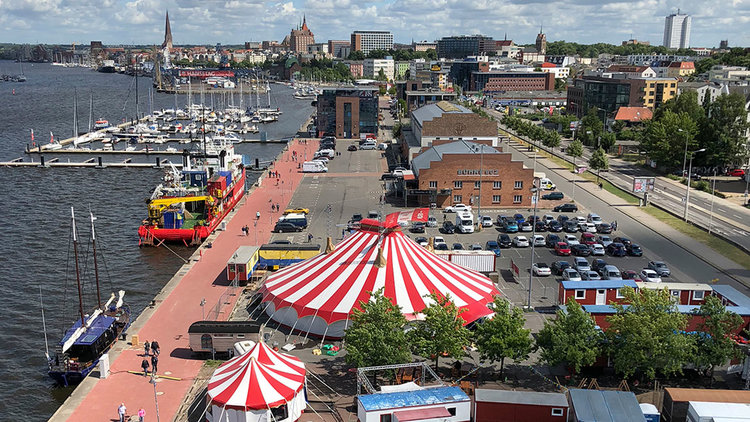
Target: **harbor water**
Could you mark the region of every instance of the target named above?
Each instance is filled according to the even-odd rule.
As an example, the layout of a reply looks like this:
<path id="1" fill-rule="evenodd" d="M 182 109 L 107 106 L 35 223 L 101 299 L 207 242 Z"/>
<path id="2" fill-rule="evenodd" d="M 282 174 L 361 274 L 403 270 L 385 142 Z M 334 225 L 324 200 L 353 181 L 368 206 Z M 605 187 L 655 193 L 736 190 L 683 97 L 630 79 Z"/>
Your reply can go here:
<path id="1" fill-rule="evenodd" d="M 4 240 L 0 244 L 2 264 L 0 319 L 0 365 L 4 370 L 4 388 L 0 389 L 0 420 L 20 420 L 39 421 L 48 419 L 71 392 L 69 388 L 56 387 L 46 374 L 45 341 L 40 300 L 43 300 L 50 351 L 76 317 L 77 301 L 70 238 L 70 207 L 75 205 L 83 258 L 85 309 L 95 306 L 88 217 L 89 210 L 97 217 L 97 246 L 105 258 L 99 264 L 103 296 L 123 288 L 135 318 L 169 280 L 193 250 L 183 247 L 138 248 L 137 228 L 146 213 L 145 201 L 162 176 L 161 170 L 137 168 L 0 168 L 0 183 L 5 191 L 2 206 Z M 25 83 L 0 83 L 0 162 L 22 157 L 34 129 L 36 143 L 48 143 L 51 131 L 57 140 L 72 136 L 74 95 L 77 95 L 79 129 L 86 130 L 89 119 L 89 98 L 93 96 L 93 120 L 103 118 L 117 124 L 136 115 L 134 78 L 126 75 L 97 73 L 88 69 L 55 67 L 48 64 L 24 64 Z M 278 139 L 294 135 L 312 112 L 311 102 L 293 99 L 293 90 L 281 85 L 271 85 L 271 106 L 280 108 L 283 113 L 278 122 L 260 125 L 259 129 L 267 132 L 268 139 Z M 283 149 L 283 144 L 244 143 L 236 146 L 236 151 L 262 161 L 272 160 Z M 151 79 L 139 78 L 139 110 L 149 111 L 148 92 Z M 153 93 L 153 109 L 174 108 L 175 95 Z M 187 96 L 177 96 L 178 107 L 185 107 Z M 0 62 L 1 68 L 12 68 L 13 62 Z M 260 103 L 264 108 L 268 101 L 261 95 Z M 76 161 L 83 161 L 82 157 L 70 157 Z M 193 102 L 200 102 L 199 92 Z"/>

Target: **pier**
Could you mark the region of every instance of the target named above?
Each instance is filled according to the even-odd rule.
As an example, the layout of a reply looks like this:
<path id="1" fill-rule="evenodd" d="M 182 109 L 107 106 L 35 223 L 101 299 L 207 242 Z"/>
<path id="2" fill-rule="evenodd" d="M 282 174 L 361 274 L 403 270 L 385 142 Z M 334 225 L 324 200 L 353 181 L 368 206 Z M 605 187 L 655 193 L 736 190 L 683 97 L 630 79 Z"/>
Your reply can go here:
<path id="1" fill-rule="evenodd" d="M 128 331 L 128 341 L 119 341 L 110 352 L 111 371 L 105 379 L 97 371 L 84 380 L 52 417 L 50 421 L 79 420 L 112 420 L 120 403 L 125 403 L 128 409 L 128 416 L 134 415 L 140 407 L 144 408 L 150 420 L 155 420 L 157 414 L 156 399 L 161 420 L 173 420 L 204 362 L 191 357 L 187 333 L 190 324 L 202 318 L 202 299 L 217 320 L 227 320 L 242 291 L 230 287 L 225 275 L 226 263 L 238 246 L 266 243 L 270 238 L 272 229 L 278 214 L 271 214 L 268 204 L 272 201 L 285 208 L 304 177 L 298 170 L 298 162 L 291 159 L 293 150 L 299 156 L 311 156 L 317 149 L 317 141 L 293 140 L 271 166 L 271 170 L 281 173 L 280 183 L 271 183 L 265 172 L 236 208 L 225 218 L 226 229 L 215 231 L 178 271 L 145 310 L 138 317 Z M 149 378 L 128 371 L 139 371 L 143 353 L 142 341 L 158 339 L 162 352 L 159 356 L 158 375 L 153 385 Z M 253 235 L 243 236 L 241 228 L 249 224 Z M 256 220 L 256 212 L 260 212 L 261 218 Z"/>
<path id="2" fill-rule="evenodd" d="M 134 163 L 129 158 L 119 162 L 107 162 L 103 161 L 102 157 L 92 157 L 84 161 L 75 162 L 67 161 L 60 161 L 58 156 L 47 160 L 42 154 L 39 161 L 24 161 L 22 157 L 6 162 L 0 162 L 0 167 L 8 167 L 12 168 L 27 167 L 44 167 L 51 168 L 55 167 L 72 168 L 107 168 L 111 167 L 120 168 L 160 168 L 170 164 L 178 168 L 182 168 L 182 162 L 173 163 L 167 159 L 161 159 L 157 156 L 153 163 Z M 152 152 L 151 154 L 157 154 Z"/>

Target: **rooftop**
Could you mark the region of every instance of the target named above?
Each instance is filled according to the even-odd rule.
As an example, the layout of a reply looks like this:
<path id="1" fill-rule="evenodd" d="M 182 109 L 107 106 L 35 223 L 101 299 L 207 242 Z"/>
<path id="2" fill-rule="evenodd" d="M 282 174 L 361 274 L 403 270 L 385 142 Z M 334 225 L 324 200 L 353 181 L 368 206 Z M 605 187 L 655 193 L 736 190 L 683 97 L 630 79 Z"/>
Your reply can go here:
<path id="1" fill-rule="evenodd" d="M 575 289 L 614 289 L 628 287 L 637 288 L 636 283 L 632 280 L 598 280 L 576 281 L 564 280 L 560 282 L 564 289 L 568 290 Z"/>
<path id="2" fill-rule="evenodd" d="M 469 401 L 470 399 L 459 387 L 453 386 L 443 386 L 409 391 L 386 393 L 380 393 L 358 396 L 358 400 L 366 411 L 403 408 L 408 407 L 420 406 Z"/>
<path id="3" fill-rule="evenodd" d="M 486 389 L 477 389 L 475 393 L 475 401 L 480 402 L 506 403 L 529 404 L 547 406 L 568 407 L 568 402 L 566 396 L 560 393 L 547 393 L 539 392 L 517 391 Z"/>
<path id="4" fill-rule="evenodd" d="M 452 113 L 457 114 L 461 113 L 466 114 L 474 113 L 465 107 L 445 101 L 440 101 L 433 104 L 428 104 L 413 111 L 412 116 L 421 127 L 425 121 L 430 121 L 447 113 Z M 437 91 L 436 94 L 443 92 Z"/>
<path id="5" fill-rule="evenodd" d="M 617 422 L 635 422 L 640 421 L 645 422 L 645 417 L 640 409 L 638 402 L 634 393 L 621 391 L 610 391 L 571 389 L 569 392 L 571 403 L 578 421 Z"/>
<path id="6" fill-rule="evenodd" d="M 429 168 L 433 161 L 442 161 L 444 154 L 500 154 L 500 152 L 494 148 L 483 144 L 466 141 L 462 141 L 451 142 L 430 147 L 412 159 L 412 170 L 418 175 L 420 170 Z"/>
<path id="7" fill-rule="evenodd" d="M 617 112 L 615 119 L 616 120 L 632 122 L 639 122 L 647 120 L 651 120 L 653 116 L 653 112 L 649 109 L 645 107 L 620 107 Z"/>

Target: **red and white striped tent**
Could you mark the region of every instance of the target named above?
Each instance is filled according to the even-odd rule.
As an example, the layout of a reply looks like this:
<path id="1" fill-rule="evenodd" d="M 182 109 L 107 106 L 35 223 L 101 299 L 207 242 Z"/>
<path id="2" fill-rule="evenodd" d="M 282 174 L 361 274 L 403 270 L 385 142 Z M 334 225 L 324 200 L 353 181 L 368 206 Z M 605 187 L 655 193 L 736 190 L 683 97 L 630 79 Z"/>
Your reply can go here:
<path id="1" fill-rule="evenodd" d="M 368 302 L 370 293 L 384 287 L 384 294 L 400 307 L 407 319 L 417 319 L 420 313 L 431 301 L 429 294 L 436 291 L 440 296 L 449 295 L 453 303 L 464 311 L 460 316 L 468 323 L 493 313 L 487 306 L 498 292 L 490 279 L 482 274 L 457 265 L 435 255 L 406 236 L 395 223 L 385 227 L 376 220 L 366 219 L 361 221 L 361 228 L 337 245 L 334 251 L 322 254 L 279 271 L 268 278 L 261 290 L 269 318 L 299 331 L 329 338 L 342 338 L 354 308 L 359 308 L 359 301 Z M 382 247 L 382 259 L 377 257 Z"/>
<path id="2" fill-rule="evenodd" d="M 261 340 L 247 353 L 233 358 L 221 365 L 213 374 L 209 381 L 207 395 L 210 411 L 207 415 L 208 422 L 236 422 L 295 421 L 300 418 L 306 406 L 304 390 L 306 370 L 303 363 L 296 357 L 274 351 Z"/>

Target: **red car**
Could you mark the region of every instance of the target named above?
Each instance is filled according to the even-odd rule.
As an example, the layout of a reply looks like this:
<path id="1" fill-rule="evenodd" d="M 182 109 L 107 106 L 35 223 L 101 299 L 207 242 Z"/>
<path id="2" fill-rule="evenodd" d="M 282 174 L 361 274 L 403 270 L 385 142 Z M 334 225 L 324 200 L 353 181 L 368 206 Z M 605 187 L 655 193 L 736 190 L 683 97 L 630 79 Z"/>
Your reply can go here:
<path id="1" fill-rule="evenodd" d="M 733 169 L 727 173 L 728 176 L 743 177 L 745 176 L 745 171 L 742 169 Z"/>
<path id="2" fill-rule="evenodd" d="M 625 280 L 632 280 L 637 282 L 642 281 L 640 277 L 636 271 L 630 270 L 626 270 L 621 273 L 622 278 Z"/>
<path id="3" fill-rule="evenodd" d="M 571 250 L 569 246 L 566 242 L 557 242 L 555 246 L 555 251 L 557 255 L 562 256 L 570 256 L 571 254 Z"/>
<path id="4" fill-rule="evenodd" d="M 587 245 L 592 245 L 596 243 L 597 243 L 595 235 L 591 233 L 586 232 L 588 233 L 582 233 L 580 240 L 581 243 Z"/>

